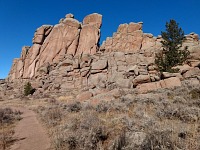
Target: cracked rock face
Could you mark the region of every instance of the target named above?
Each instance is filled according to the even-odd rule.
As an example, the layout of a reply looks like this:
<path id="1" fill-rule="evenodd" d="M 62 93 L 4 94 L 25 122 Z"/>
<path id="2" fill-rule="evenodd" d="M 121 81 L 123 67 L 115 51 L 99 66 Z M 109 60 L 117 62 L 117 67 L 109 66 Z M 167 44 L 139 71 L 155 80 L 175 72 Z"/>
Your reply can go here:
<path id="1" fill-rule="evenodd" d="M 23 47 L 22 51 L 21 58 L 15 59 L 8 78 L 11 80 L 22 78 L 33 78 L 40 67 L 47 63 L 53 64 L 54 63 L 59 63 L 60 59 L 64 58 L 64 55 L 69 54 L 73 56 L 77 55 L 86 54 L 95 54 L 99 48 L 98 44 L 100 36 L 100 29 L 102 22 L 102 15 L 94 13 L 85 17 L 82 25 L 78 20 L 74 19 L 74 14 L 67 14 L 65 19 L 61 19 L 59 24 L 54 26 L 48 25 L 44 25 L 36 30 L 32 41 L 34 46 L 28 47 Z"/>
<path id="2" fill-rule="evenodd" d="M 131 52 L 132 53 L 144 53 L 144 55 L 150 56 L 154 55 L 155 51 L 155 49 L 159 49 L 161 48 L 160 39 L 158 38 L 153 37 L 153 35 L 151 34 L 143 33 L 142 28 L 143 23 L 142 22 L 134 23 L 132 22 L 128 24 L 123 24 L 119 25 L 117 32 L 116 31 L 113 35 L 113 37 L 108 37 L 103 43 L 100 49 L 106 51 L 121 51 L 127 53 Z"/>
<path id="3" fill-rule="evenodd" d="M 83 23 L 82 29 L 80 35 L 79 43 L 77 51 L 77 54 L 95 54 L 97 52 L 98 48 L 98 44 L 100 37 L 100 29 L 102 22 L 102 15 L 100 15 L 95 13 L 90 15 L 89 15 L 84 18 Z"/>
<path id="4" fill-rule="evenodd" d="M 8 77 L 8 81 L 15 81 L 18 79 L 32 79 L 37 87 L 42 91 L 63 91 L 74 88 L 88 87 L 93 86 L 99 88 L 105 88 L 112 89 L 116 87 L 125 88 L 136 88 L 139 92 L 143 92 L 155 89 L 173 87 L 176 85 L 180 85 L 180 79 L 194 77 L 199 78 L 200 63 L 199 59 L 200 53 L 199 54 L 200 45 L 198 35 L 193 33 L 186 35 L 186 40 L 183 44 L 183 46 L 187 46 L 191 54 L 191 58 L 188 62 L 187 66 L 179 66 L 181 72 L 177 74 L 163 74 L 164 80 L 162 81 L 160 72 L 158 72 L 155 63 L 155 53 L 159 52 L 162 48 L 161 42 L 162 38 L 161 36 L 155 37 L 151 34 L 143 33 L 142 28 L 142 22 L 136 23 L 123 24 L 119 26 L 117 32 L 113 34 L 113 36 L 106 39 L 99 49 L 98 43 L 100 38 L 100 30 L 102 23 L 102 15 L 94 13 L 89 15 L 84 18 L 82 23 L 75 19 L 73 14 L 67 14 L 64 19 L 59 20 L 61 21 L 56 26 L 44 25 L 37 29 L 34 35 L 32 47 L 27 46 L 23 47 L 20 58 L 14 59 L 12 68 Z"/>

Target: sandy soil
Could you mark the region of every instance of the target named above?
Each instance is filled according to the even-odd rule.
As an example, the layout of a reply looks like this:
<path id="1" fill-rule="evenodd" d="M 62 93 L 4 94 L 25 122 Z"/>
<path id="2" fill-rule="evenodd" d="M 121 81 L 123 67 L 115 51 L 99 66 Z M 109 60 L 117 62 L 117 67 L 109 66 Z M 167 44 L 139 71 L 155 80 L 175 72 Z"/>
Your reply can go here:
<path id="1" fill-rule="evenodd" d="M 50 140 L 45 130 L 42 126 L 37 119 L 37 118 L 36 114 L 32 111 L 25 108 L 18 108 L 12 107 L 16 110 L 21 110 L 19 111 L 23 112 L 22 117 L 23 118 L 16 126 L 14 130 L 15 130 L 14 139 L 15 137 L 17 141 L 10 147 L 10 150 L 48 150 L 50 147 Z"/>

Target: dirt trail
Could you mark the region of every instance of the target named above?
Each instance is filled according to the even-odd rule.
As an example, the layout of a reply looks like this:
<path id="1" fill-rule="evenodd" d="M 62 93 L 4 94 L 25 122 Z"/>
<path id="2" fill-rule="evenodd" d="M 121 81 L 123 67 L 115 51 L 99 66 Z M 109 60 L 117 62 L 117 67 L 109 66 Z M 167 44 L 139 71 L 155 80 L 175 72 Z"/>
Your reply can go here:
<path id="1" fill-rule="evenodd" d="M 49 138 L 46 133 L 42 126 L 37 119 L 36 115 L 33 111 L 23 108 L 12 107 L 14 108 L 12 109 L 19 110 L 22 112 L 23 112 L 22 117 L 23 119 L 16 125 L 15 130 L 14 138 L 18 139 L 17 140 L 11 147 L 10 150 L 48 150 L 50 147 L 50 142 Z"/>

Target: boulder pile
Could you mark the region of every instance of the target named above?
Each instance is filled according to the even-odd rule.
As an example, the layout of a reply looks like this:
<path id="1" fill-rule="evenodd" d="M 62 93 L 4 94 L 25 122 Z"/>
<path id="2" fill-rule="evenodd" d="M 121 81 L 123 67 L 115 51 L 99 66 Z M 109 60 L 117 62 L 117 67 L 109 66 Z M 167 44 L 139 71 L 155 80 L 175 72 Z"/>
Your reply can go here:
<path id="1" fill-rule="evenodd" d="M 85 17 L 82 24 L 76 20 L 72 14 L 67 14 L 65 18 L 60 20 L 60 23 L 54 26 L 48 25 L 44 25 L 37 29 L 34 36 L 32 46 L 26 46 L 22 48 L 21 58 L 14 59 L 10 73 L 6 81 L 9 82 L 22 83 L 27 80 L 30 81 L 36 90 L 36 94 L 52 91 L 57 92 L 63 92 L 67 90 L 78 89 L 94 89 L 96 88 L 110 90 L 117 88 L 135 88 L 137 91 L 142 93 L 161 88 L 169 88 L 177 86 L 181 86 L 181 80 L 193 78 L 195 84 L 199 84 L 200 72 L 200 44 L 198 35 L 194 33 L 187 35 L 183 47 L 187 46 L 191 54 L 191 56 L 187 63 L 181 66 L 175 66 L 179 69 L 178 73 L 159 72 L 155 64 L 155 55 L 162 49 L 161 40 L 162 40 L 161 36 L 155 37 L 151 34 L 142 33 L 142 23 L 132 23 L 120 25 L 116 33 L 113 34 L 113 37 L 108 37 L 99 48 L 100 29 L 102 22 L 102 15 L 94 13 Z M 95 94 L 87 91 L 83 97 L 91 97 Z"/>

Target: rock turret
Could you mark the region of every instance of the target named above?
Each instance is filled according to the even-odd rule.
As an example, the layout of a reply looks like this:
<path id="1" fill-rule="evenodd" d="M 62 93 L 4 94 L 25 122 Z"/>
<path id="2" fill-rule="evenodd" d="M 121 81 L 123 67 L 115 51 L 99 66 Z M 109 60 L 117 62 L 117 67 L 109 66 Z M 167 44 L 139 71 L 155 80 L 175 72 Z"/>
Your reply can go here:
<path id="1" fill-rule="evenodd" d="M 160 44 L 161 38 L 159 37 L 153 37 L 153 34 L 143 33 L 142 28 L 143 22 L 135 23 L 132 22 L 128 24 L 123 24 L 119 25 L 117 32 L 116 31 L 113 35 L 113 37 L 108 37 L 103 43 L 101 47 L 101 50 L 104 51 L 104 50 L 109 51 L 119 51 L 127 53 L 144 53 L 144 55 L 152 56 L 155 52 L 161 48 L 161 42 Z"/>
<path id="2" fill-rule="evenodd" d="M 23 47 L 22 54 L 20 58 L 14 60 L 12 69 L 11 70 L 8 79 L 11 81 L 15 79 L 24 78 L 33 78 L 40 67 L 47 63 L 51 64 L 55 63 L 59 63 L 60 59 L 62 59 L 65 54 L 69 54 L 73 56 L 77 55 L 86 54 L 95 54 L 99 48 L 98 44 L 100 36 L 100 29 L 102 22 L 102 15 L 94 13 L 85 17 L 82 24 L 78 20 L 74 19 L 74 14 L 67 14 L 65 19 L 61 19 L 59 24 L 54 26 L 48 25 L 44 25 L 38 28 L 35 32 L 33 39 L 33 46 L 29 47 Z"/>

